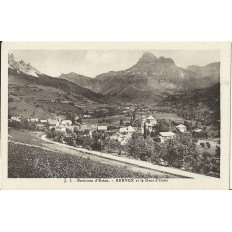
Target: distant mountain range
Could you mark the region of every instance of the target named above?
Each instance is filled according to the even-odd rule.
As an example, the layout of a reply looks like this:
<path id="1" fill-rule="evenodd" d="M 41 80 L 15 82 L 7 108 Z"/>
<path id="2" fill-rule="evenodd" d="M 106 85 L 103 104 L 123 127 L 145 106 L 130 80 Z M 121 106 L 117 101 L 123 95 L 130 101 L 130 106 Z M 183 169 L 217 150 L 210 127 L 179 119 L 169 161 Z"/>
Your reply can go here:
<path id="1" fill-rule="evenodd" d="M 85 88 L 76 84 L 74 84 L 70 81 L 59 78 L 54 78 L 42 73 L 28 63 L 27 65 L 23 60 L 19 61 L 20 62 L 15 61 L 14 57 L 12 54 L 8 56 L 8 71 L 10 76 L 14 76 L 19 79 L 23 79 L 25 81 L 32 82 L 30 83 L 36 84 L 53 87 L 56 88 L 65 92 L 69 92 L 74 93 L 81 95 L 90 99 L 99 100 L 102 98 L 102 95 L 98 93 L 92 91 L 87 88 Z M 17 81 L 17 79 L 14 80 Z"/>
<path id="2" fill-rule="evenodd" d="M 21 114 L 26 117 L 33 117 L 33 115 L 39 115 L 40 118 L 44 118 L 51 117 L 51 113 L 60 111 L 63 114 L 70 112 L 78 112 L 80 107 L 75 107 L 75 105 L 80 106 L 80 105 L 105 103 L 107 100 L 102 94 L 94 92 L 87 88 L 78 85 L 70 81 L 59 78 L 54 78 L 44 74 L 29 64 L 27 64 L 23 61 L 16 61 L 13 55 L 11 53 L 8 57 L 8 72 L 9 94 L 9 99 L 11 99 L 11 102 L 9 102 L 9 113 L 13 115 L 17 115 Z M 66 104 L 66 107 L 61 107 L 61 105 L 54 106 L 54 104 L 48 104 L 57 101 L 61 101 L 67 101 L 72 102 L 73 106 Z"/>
<path id="3" fill-rule="evenodd" d="M 111 98 L 128 102 L 138 102 L 142 101 L 149 102 L 160 101 L 169 95 L 179 91 L 196 89 L 209 87 L 220 82 L 220 62 L 212 63 L 202 67 L 196 66 L 190 66 L 185 69 L 178 67 L 171 58 L 160 57 L 158 58 L 151 53 L 145 52 L 135 65 L 128 69 L 120 71 L 112 71 L 98 75 L 94 78 L 83 76 L 75 73 L 63 74 L 59 77 L 73 82 L 78 85 L 107 96 Z"/>
<path id="4" fill-rule="evenodd" d="M 96 101 L 106 101 L 106 99 L 112 101 L 116 100 L 126 102 L 139 103 L 143 102 L 148 103 L 153 103 L 160 102 L 168 96 L 179 92 L 210 87 L 220 82 L 220 62 L 212 63 L 202 67 L 196 66 L 190 66 L 185 69 L 179 67 L 175 64 L 174 60 L 170 58 L 160 57 L 159 58 L 148 52 L 145 52 L 135 65 L 125 70 L 119 71 L 112 71 L 98 75 L 94 78 L 92 78 L 72 72 L 68 74 L 62 74 L 56 78 L 50 77 L 42 73 L 33 66 L 22 61 L 17 62 L 12 54 L 8 54 L 8 62 L 9 74 L 33 83 L 40 85 L 48 86 L 67 92 L 75 93 L 82 97 Z"/>

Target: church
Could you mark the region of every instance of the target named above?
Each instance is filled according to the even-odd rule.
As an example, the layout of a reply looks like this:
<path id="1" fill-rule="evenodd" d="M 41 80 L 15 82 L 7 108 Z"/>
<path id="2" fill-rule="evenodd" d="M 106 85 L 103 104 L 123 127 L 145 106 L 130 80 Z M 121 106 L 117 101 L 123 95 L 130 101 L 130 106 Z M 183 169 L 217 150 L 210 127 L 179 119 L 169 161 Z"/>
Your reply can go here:
<path id="1" fill-rule="evenodd" d="M 144 131 L 145 129 L 151 133 L 152 132 L 155 125 L 157 125 L 157 122 L 155 118 L 151 115 L 150 116 L 146 118 L 145 116 L 142 116 L 141 121 L 141 133 L 144 134 Z"/>

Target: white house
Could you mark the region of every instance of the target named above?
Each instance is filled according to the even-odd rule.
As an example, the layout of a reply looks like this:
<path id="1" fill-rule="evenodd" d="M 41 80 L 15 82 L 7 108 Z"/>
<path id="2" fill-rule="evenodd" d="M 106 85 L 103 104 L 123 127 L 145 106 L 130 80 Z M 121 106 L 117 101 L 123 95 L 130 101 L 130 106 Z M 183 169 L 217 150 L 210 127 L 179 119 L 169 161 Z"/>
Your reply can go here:
<path id="1" fill-rule="evenodd" d="M 17 117 L 13 117 L 15 116 L 11 117 L 11 120 L 20 122 L 21 120 L 21 116 Z"/>
<path id="2" fill-rule="evenodd" d="M 66 134 L 66 128 L 64 127 L 58 127 L 57 126 L 56 131 L 65 132 Z"/>
<path id="3" fill-rule="evenodd" d="M 83 118 L 91 118 L 91 115 L 83 115 Z"/>
<path id="4" fill-rule="evenodd" d="M 158 133 L 161 135 L 159 137 L 161 141 L 161 143 L 165 142 L 166 140 L 175 138 L 175 133 L 174 133 L 170 131 L 168 132 L 162 132 Z"/>
<path id="5" fill-rule="evenodd" d="M 58 120 L 52 119 L 48 119 L 48 122 L 50 126 L 56 126 L 58 122 Z"/>
<path id="6" fill-rule="evenodd" d="M 202 131 L 202 129 L 197 128 L 192 131 L 198 133 Z"/>
<path id="7" fill-rule="evenodd" d="M 124 127 L 120 128 L 119 132 L 121 133 L 125 133 L 123 132 L 127 133 L 131 133 L 135 132 L 135 129 L 131 126 L 127 126 L 129 127 Z"/>
<path id="8" fill-rule="evenodd" d="M 39 119 L 37 118 L 29 118 L 28 121 L 31 122 L 39 122 Z"/>
<path id="9" fill-rule="evenodd" d="M 183 133 L 187 132 L 187 127 L 185 125 L 181 124 L 180 124 L 177 126 L 176 127 L 179 131 Z"/>
<path id="10" fill-rule="evenodd" d="M 87 130 L 93 130 L 93 129 L 92 125 L 82 124 L 81 126 L 81 130 L 84 130 L 82 131 Z"/>
<path id="11" fill-rule="evenodd" d="M 63 126 L 68 126 L 72 125 L 72 121 L 70 120 L 63 120 L 63 122 L 62 120 L 60 124 Z"/>
<path id="12" fill-rule="evenodd" d="M 107 126 L 99 126 L 98 125 L 97 130 L 107 130 Z"/>
<path id="13" fill-rule="evenodd" d="M 47 120 L 40 120 L 40 123 L 47 123 L 49 121 Z"/>
<path id="14" fill-rule="evenodd" d="M 64 100 L 60 102 L 66 104 L 72 103 L 72 101 L 68 100 Z"/>
<path id="15" fill-rule="evenodd" d="M 126 132 L 127 133 L 134 133 L 135 131 L 135 129 L 131 126 L 127 126 L 129 127 L 121 127 L 119 130 L 120 133 Z"/>

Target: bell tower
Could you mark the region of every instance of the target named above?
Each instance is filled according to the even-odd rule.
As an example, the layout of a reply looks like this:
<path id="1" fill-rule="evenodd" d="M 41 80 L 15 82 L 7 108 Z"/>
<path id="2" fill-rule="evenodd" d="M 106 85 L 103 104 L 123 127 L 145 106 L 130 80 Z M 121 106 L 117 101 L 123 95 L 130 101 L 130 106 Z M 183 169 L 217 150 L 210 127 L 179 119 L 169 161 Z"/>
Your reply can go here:
<path id="1" fill-rule="evenodd" d="M 141 133 L 144 134 L 144 128 L 146 121 L 146 117 L 144 116 L 142 116 L 141 121 Z"/>

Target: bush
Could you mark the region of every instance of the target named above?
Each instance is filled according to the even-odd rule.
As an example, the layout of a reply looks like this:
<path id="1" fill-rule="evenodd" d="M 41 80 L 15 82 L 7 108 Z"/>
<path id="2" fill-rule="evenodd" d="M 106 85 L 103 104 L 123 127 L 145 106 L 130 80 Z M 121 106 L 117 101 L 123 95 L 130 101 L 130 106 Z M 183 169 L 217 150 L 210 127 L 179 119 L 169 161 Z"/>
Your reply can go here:
<path id="1" fill-rule="evenodd" d="M 22 126 L 20 122 L 16 121 L 9 121 L 8 123 L 8 127 L 9 127 L 13 128 L 17 130 L 22 129 Z"/>
<path id="2" fill-rule="evenodd" d="M 112 139 L 107 138 L 104 142 L 104 146 L 103 144 L 104 149 L 106 152 L 115 153 L 119 153 L 121 151 L 122 147 L 120 142 Z"/>
<path id="3" fill-rule="evenodd" d="M 205 143 L 203 142 L 201 142 L 200 145 L 204 148 L 205 147 Z"/>
<path id="4" fill-rule="evenodd" d="M 208 147 L 208 150 L 211 146 L 209 142 L 206 142 L 206 146 Z"/>

